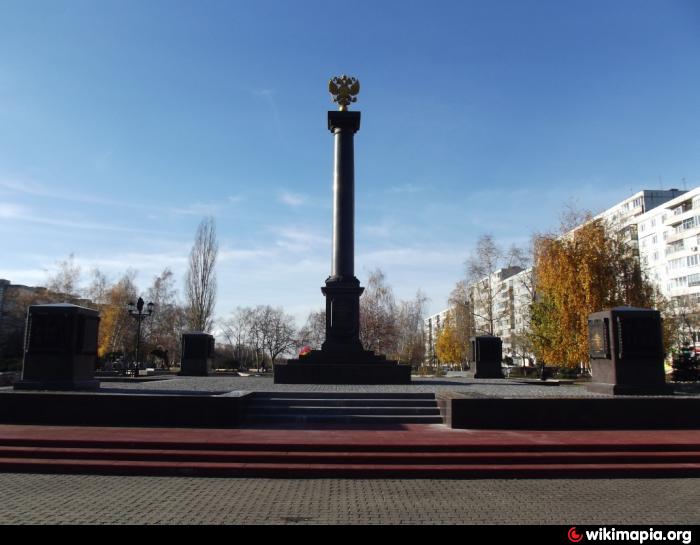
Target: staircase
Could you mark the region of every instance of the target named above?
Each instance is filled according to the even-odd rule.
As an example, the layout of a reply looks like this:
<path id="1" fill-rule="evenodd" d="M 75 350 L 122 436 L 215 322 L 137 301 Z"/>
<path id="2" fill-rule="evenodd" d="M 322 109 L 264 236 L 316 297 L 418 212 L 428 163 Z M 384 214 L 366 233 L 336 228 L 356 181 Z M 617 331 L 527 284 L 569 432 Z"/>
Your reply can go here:
<path id="1" fill-rule="evenodd" d="M 325 393 L 261 392 L 255 394 L 248 405 L 243 419 L 244 425 L 271 424 L 326 424 L 361 425 L 439 424 L 443 422 L 434 394 L 414 393 Z"/>
<path id="2" fill-rule="evenodd" d="M 234 430 L 199 430 L 200 434 L 194 438 L 190 430 L 168 430 L 169 436 L 159 429 L 128 430 L 102 428 L 88 434 L 82 430 L 61 432 L 45 438 L 29 434 L 0 437 L 0 472 L 58 473 L 224 477 L 309 478 L 514 478 L 700 477 L 700 439 L 681 444 L 661 438 L 643 444 L 623 443 L 618 439 L 603 440 L 578 436 L 575 443 L 568 444 L 556 439 L 527 442 L 517 440 L 508 432 L 499 435 L 477 432 L 467 434 L 464 442 L 440 441 L 449 431 L 430 432 L 420 441 L 403 442 L 393 439 L 391 431 L 383 432 L 316 430 L 304 433 L 274 430 L 242 430 L 238 436 Z"/>

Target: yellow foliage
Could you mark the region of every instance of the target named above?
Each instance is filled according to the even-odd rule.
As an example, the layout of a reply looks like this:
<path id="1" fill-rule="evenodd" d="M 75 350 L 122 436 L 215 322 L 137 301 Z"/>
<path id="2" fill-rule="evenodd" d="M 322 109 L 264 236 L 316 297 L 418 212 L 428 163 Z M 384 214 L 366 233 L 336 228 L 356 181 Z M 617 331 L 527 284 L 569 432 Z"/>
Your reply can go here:
<path id="1" fill-rule="evenodd" d="M 593 312 L 621 305 L 648 307 L 653 305 L 653 289 L 641 273 L 636 257 L 618 230 L 609 229 L 602 221 L 591 221 L 563 237 L 548 236 L 539 238 L 535 245 L 535 265 L 537 301 L 533 309 L 533 343 L 537 357 L 549 363 L 573 366 L 588 361 L 588 315 Z"/>
<path id="2" fill-rule="evenodd" d="M 441 329 L 435 344 L 435 348 L 438 359 L 441 363 L 457 363 L 461 364 L 464 360 L 466 355 L 464 349 L 464 345 L 460 340 L 454 320 L 451 314 L 449 313 Z"/>

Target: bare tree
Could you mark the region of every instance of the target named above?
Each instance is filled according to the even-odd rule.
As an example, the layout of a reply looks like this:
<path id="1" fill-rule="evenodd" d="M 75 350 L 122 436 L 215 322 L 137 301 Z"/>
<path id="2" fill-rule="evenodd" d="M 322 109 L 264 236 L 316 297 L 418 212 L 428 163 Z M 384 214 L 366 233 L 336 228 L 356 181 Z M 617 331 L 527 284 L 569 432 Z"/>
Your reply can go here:
<path id="1" fill-rule="evenodd" d="M 300 329 L 298 334 L 299 340 L 299 346 L 309 345 L 313 349 L 320 349 L 325 340 L 326 326 L 325 308 L 320 310 L 310 312 L 307 318 L 306 324 Z"/>
<path id="2" fill-rule="evenodd" d="M 213 325 L 213 318 L 217 289 L 215 265 L 218 252 L 218 246 L 215 223 L 213 217 L 207 217 L 200 223 L 195 237 L 195 241 L 189 256 L 189 267 L 185 278 L 186 296 L 186 318 L 188 328 L 195 331 L 211 332 Z"/>
<path id="3" fill-rule="evenodd" d="M 108 295 L 110 288 L 110 281 L 104 273 L 97 268 L 93 268 L 90 272 L 91 279 L 89 284 L 84 291 L 85 296 L 88 300 L 90 305 L 97 310 L 107 303 Z"/>
<path id="4" fill-rule="evenodd" d="M 294 323 L 294 318 L 290 315 L 285 314 L 282 308 L 275 308 L 268 306 L 263 306 L 256 309 L 260 317 L 258 322 L 263 328 L 261 333 L 263 346 L 270 359 L 270 363 L 273 365 L 277 357 L 283 354 L 296 345 L 296 329 Z"/>
<path id="5" fill-rule="evenodd" d="M 360 300 L 360 340 L 366 350 L 372 350 L 385 354 L 390 354 L 396 351 L 396 305 L 391 287 L 386 284 L 386 277 L 382 270 L 378 268 L 371 272 L 364 292 Z"/>
<path id="6" fill-rule="evenodd" d="M 151 318 L 144 322 L 144 339 L 148 339 L 151 352 L 162 360 L 166 367 L 179 355 L 181 340 L 181 334 L 184 328 L 184 310 L 177 300 L 177 291 L 175 287 L 175 278 L 173 272 L 167 267 L 161 274 L 153 278 L 153 283 L 148 289 L 146 299 L 155 304 L 155 311 Z"/>
<path id="7" fill-rule="evenodd" d="M 280 308 L 274 308 L 268 305 L 260 305 L 254 308 L 238 308 L 229 319 L 222 324 L 222 331 L 230 346 L 235 359 L 240 363 L 245 359 L 252 355 L 253 362 L 257 368 L 265 369 L 267 357 L 272 364 L 281 355 L 295 347 L 298 342 L 293 317 L 287 314 Z"/>
<path id="8" fill-rule="evenodd" d="M 57 302 L 70 302 L 79 298 L 79 286 L 81 275 L 81 267 L 75 263 L 74 254 L 71 253 L 67 259 L 57 263 L 57 271 L 49 276 L 47 280 L 47 288 L 50 293 L 53 300 Z"/>
<path id="9" fill-rule="evenodd" d="M 455 330 L 455 341 L 459 348 L 459 353 L 465 355 L 465 360 L 457 363 L 461 363 L 462 367 L 468 366 L 468 357 L 471 344 L 470 339 L 475 333 L 475 327 L 472 306 L 472 300 L 467 282 L 463 280 L 457 283 L 452 291 L 448 300 L 452 313 L 452 317 Z"/>
<path id="10" fill-rule="evenodd" d="M 479 238 L 475 251 L 466 261 L 467 280 L 471 293 L 471 305 L 474 318 L 476 332 L 494 334 L 497 322 L 501 319 L 511 310 L 500 301 L 502 295 L 507 286 L 502 280 L 513 274 L 523 270 L 521 263 L 525 257 L 525 252 L 514 246 L 505 252 L 495 241 L 492 235 L 486 234 Z"/>
<path id="11" fill-rule="evenodd" d="M 243 364 L 246 356 L 251 352 L 248 346 L 248 341 L 249 325 L 251 317 L 251 309 L 238 307 L 221 325 L 221 330 L 223 335 L 230 347 L 232 358 L 240 364 Z"/>
<path id="12" fill-rule="evenodd" d="M 423 362 L 425 354 L 425 343 L 423 325 L 423 317 L 428 299 L 426 295 L 419 290 L 413 300 L 399 302 L 396 323 L 397 340 L 395 357 L 400 361 L 418 366 Z"/>

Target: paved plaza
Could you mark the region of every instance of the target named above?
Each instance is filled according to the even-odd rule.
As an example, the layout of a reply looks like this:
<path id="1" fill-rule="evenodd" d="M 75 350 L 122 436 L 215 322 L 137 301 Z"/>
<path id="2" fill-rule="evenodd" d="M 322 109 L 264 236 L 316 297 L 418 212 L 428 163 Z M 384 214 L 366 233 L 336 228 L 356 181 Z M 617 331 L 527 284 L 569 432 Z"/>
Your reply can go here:
<path id="1" fill-rule="evenodd" d="M 697 524 L 700 519 L 700 479 L 602 479 L 580 480 L 351 480 L 233 479 L 13 474 L 0 474 L 0 521 L 6 524 L 454 524 L 517 524 L 622 525 Z"/>
<path id="2" fill-rule="evenodd" d="M 496 524 L 619 525 L 697 524 L 700 519 L 700 478 L 559 479 L 297 479 L 177 477 L 0 473 L 0 521 L 6 524 Z M 275 386 L 270 377 L 188 377 L 142 382 L 102 382 L 103 392 L 162 393 L 202 393 L 221 394 L 238 391 L 308 391 L 427 392 L 454 391 L 477 397 L 596 397 L 579 385 L 542 386 L 509 381 L 476 381 L 466 378 L 416 378 L 412 386 Z M 431 426 L 433 433 L 469 435 L 470 430 L 452 431 L 443 426 Z"/>
<path id="3" fill-rule="evenodd" d="M 608 395 L 589 392 L 583 383 L 571 383 L 563 382 L 559 385 L 540 385 L 537 380 L 478 379 L 463 377 L 444 377 L 438 378 L 414 376 L 410 385 L 347 385 L 275 384 L 271 375 L 241 377 L 232 375 L 221 375 L 205 377 L 186 377 L 164 378 L 155 377 L 143 382 L 117 378 L 102 382 L 100 391 L 106 393 L 179 393 L 222 394 L 235 391 L 296 392 L 340 392 L 385 393 L 389 392 L 406 393 L 426 393 L 455 392 L 471 397 L 518 398 L 595 397 L 613 397 Z M 700 396 L 700 389 L 680 385 L 677 395 Z"/>

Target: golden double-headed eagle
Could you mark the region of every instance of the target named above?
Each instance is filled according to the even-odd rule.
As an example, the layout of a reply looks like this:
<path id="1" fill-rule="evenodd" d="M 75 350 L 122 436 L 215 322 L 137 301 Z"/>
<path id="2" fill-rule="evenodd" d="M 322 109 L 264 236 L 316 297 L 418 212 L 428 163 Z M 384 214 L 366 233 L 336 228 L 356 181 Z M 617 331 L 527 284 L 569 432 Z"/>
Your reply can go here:
<path id="1" fill-rule="evenodd" d="M 360 92 L 360 83 L 358 79 L 354 77 L 348 77 L 346 74 L 341 76 L 332 78 L 329 82 L 329 91 L 332 96 L 332 100 L 339 105 L 339 111 L 348 111 L 348 105 L 357 101 L 356 95 Z"/>

